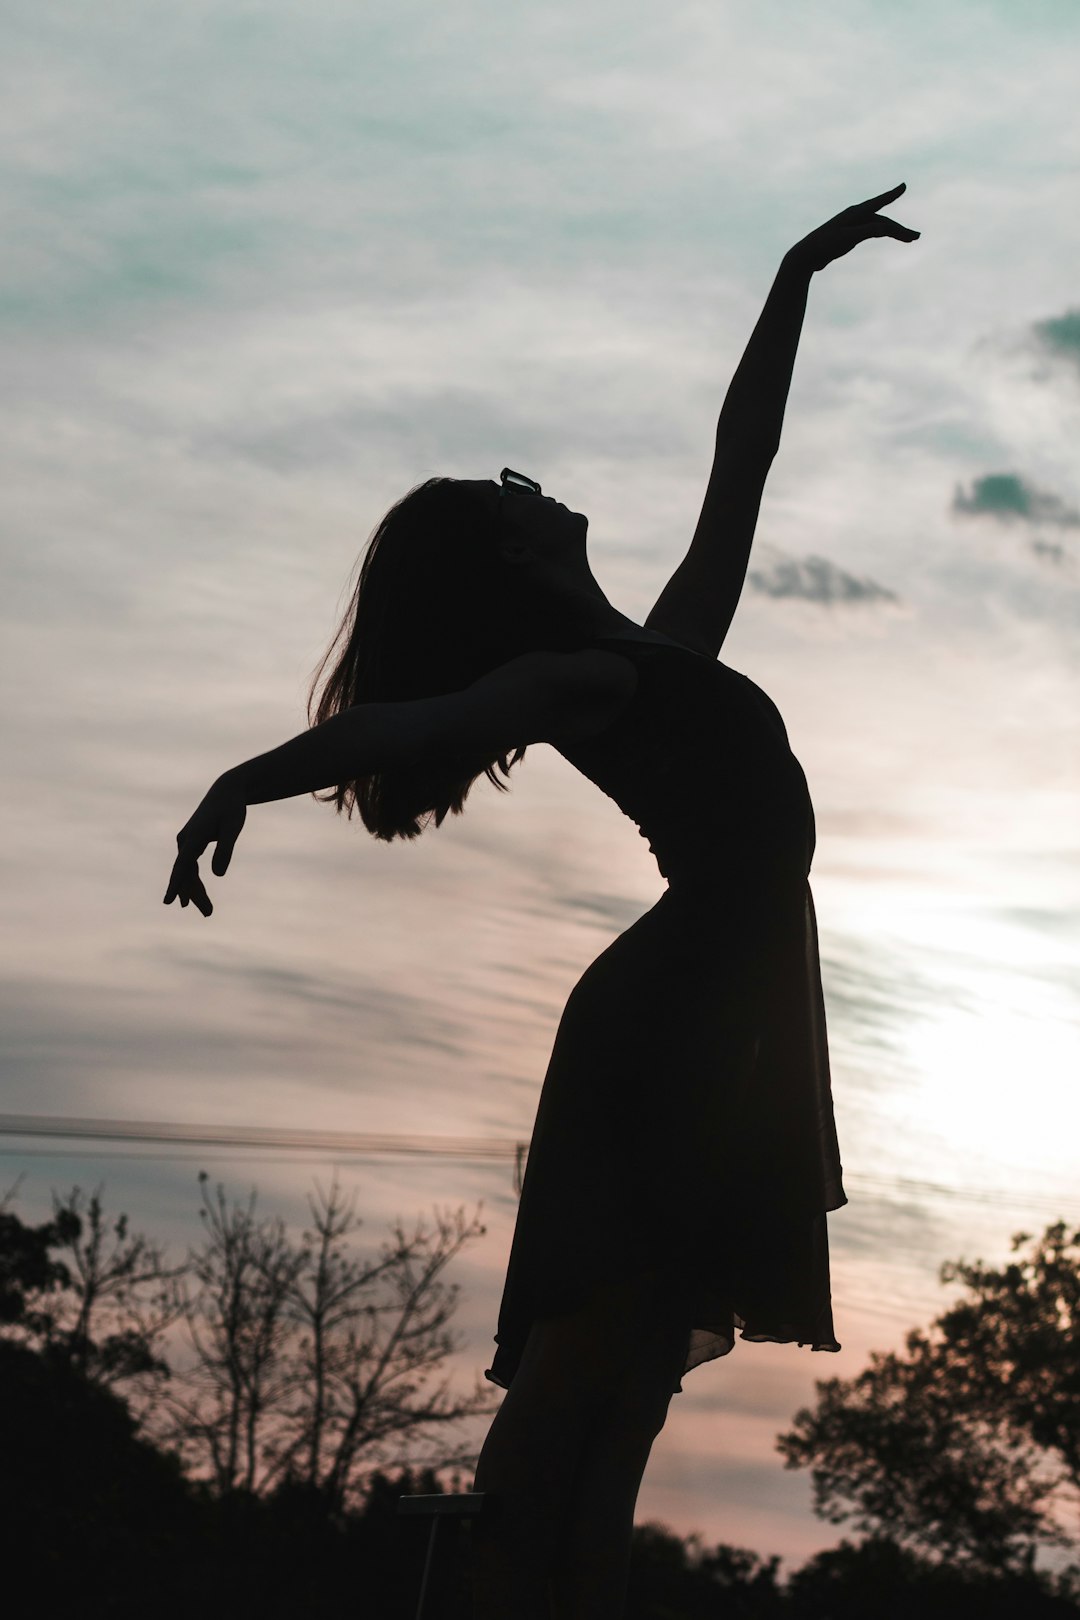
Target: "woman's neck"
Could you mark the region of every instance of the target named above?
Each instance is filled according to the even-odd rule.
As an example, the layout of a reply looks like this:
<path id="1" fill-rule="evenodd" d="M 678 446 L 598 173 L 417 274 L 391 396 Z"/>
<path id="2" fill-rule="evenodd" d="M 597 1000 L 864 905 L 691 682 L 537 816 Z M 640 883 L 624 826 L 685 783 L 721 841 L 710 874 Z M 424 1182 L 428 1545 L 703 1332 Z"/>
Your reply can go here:
<path id="1" fill-rule="evenodd" d="M 552 622 L 564 633 L 569 630 L 585 639 L 592 636 L 628 634 L 649 635 L 646 631 L 610 603 L 599 587 L 562 593 Z"/>

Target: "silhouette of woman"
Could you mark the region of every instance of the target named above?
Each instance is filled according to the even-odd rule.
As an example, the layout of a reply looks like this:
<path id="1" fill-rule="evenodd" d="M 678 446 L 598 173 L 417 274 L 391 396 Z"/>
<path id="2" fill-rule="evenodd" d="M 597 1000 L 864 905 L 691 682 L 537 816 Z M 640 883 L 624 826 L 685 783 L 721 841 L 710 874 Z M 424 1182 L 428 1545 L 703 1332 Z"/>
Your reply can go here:
<path id="1" fill-rule="evenodd" d="M 641 627 L 613 608 L 594 578 L 585 552 L 587 521 L 508 468 L 500 481 L 430 478 L 392 506 L 370 539 L 351 606 L 311 688 L 345 637 L 307 733 L 222 775 L 182 831 L 165 901 L 213 911 L 196 863 L 214 841 L 213 873 L 225 874 L 249 804 L 324 790 L 379 839 L 410 838 L 457 812 L 481 772 L 498 787 L 531 742 L 548 741 L 639 825 L 669 886 L 659 901 L 598 957 L 573 988 L 559 1025 L 537 1112 L 488 1378 L 508 1390 L 480 1453 L 474 1486 L 497 1497 L 499 1513 L 477 1523 L 475 1620 L 614 1620 L 624 1609 L 635 1501 L 649 1452 L 685 1373 L 744 1339 L 839 1350 L 832 1323 L 826 1214 L 845 1203 L 832 1104 L 815 920 L 808 879 L 815 838 L 811 799 L 778 711 L 760 687 L 717 660 L 742 589 L 765 478 L 777 448 L 812 273 L 874 235 L 912 241 L 919 234 L 877 213 L 903 185 L 840 212 L 786 254 L 720 413 L 713 469 L 692 545 Z"/>

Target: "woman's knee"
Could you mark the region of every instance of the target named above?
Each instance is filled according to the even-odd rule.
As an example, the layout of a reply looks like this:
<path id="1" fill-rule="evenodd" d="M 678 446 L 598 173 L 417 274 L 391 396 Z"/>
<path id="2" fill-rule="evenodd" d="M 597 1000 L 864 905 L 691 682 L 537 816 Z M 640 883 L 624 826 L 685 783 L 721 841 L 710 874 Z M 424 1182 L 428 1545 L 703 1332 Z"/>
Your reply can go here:
<path id="1" fill-rule="evenodd" d="M 606 1428 L 624 1433 L 631 1445 L 645 1440 L 650 1444 L 661 1432 L 666 1422 L 676 1374 L 671 1374 L 665 1365 L 650 1377 L 624 1379 L 611 1393 L 605 1404 Z"/>
<path id="2" fill-rule="evenodd" d="M 671 1397 L 678 1385 L 684 1369 L 689 1333 L 679 1322 L 658 1323 L 636 1344 L 629 1347 L 621 1374 L 613 1383 L 609 1392 L 609 1405 L 627 1428 L 654 1438 L 660 1433 L 667 1419 Z"/>
<path id="3" fill-rule="evenodd" d="M 689 1333 L 676 1306 L 661 1306 L 653 1277 L 647 1275 L 600 1287 L 589 1302 L 575 1313 L 535 1321 L 532 1327 L 514 1383 L 552 1417 L 610 1408 L 627 1431 L 659 1433 L 666 1418 L 668 1402 L 682 1375 Z"/>

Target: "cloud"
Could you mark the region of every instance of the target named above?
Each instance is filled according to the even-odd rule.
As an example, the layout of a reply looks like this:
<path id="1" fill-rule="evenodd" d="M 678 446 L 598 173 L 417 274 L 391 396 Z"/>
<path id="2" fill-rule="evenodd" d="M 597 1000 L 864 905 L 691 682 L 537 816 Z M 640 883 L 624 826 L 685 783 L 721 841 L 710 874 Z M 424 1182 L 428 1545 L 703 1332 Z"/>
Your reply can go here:
<path id="1" fill-rule="evenodd" d="M 971 494 L 964 494 L 958 484 L 954 488 L 952 511 L 957 514 L 992 517 L 1000 522 L 1011 523 L 1019 520 L 1038 523 L 1049 523 L 1061 527 L 1080 527 L 1080 513 L 1069 507 L 1057 495 L 1037 490 L 1016 473 L 999 473 L 974 479 Z"/>
<path id="2" fill-rule="evenodd" d="M 635 898 L 603 893 L 582 891 L 559 893 L 555 899 L 555 906 L 572 916 L 578 915 L 590 922 L 621 932 L 633 925 L 642 914 L 642 904 Z"/>
<path id="3" fill-rule="evenodd" d="M 1039 539 L 1034 539 L 1031 543 L 1031 551 L 1042 560 L 1050 563 L 1055 566 L 1064 566 L 1069 559 L 1065 550 L 1060 544 Z"/>
<path id="4" fill-rule="evenodd" d="M 219 985 L 227 980 L 252 998 L 252 1009 L 263 1019 L 272 1007 L 279 1016 L 289 1006 L 326 1024 L 343 1018 L 351 1031 L 362 1028 L 367 1044 L 431 1049 L 452 1057 L 465 1052 L 465 1033 L 458 1019 L 423 995 L 396 989 L 374 978 L 366 980 L 359 974 L 330 979 L 324 966 L 317 973 L 244 959 L 212 959 L 178 951 L 171 953 L 174 962 L 197 982 L 204 979 Z"/>
<path id="5" fill-rule="evenodd" d="M 1054 355 L 1073 361 L 1080 367 L 1080 309 L 1070 309 L 1064 315 L 1033 323 L 1032 329 L 1038 342 Z"/>
<path id="6" fill-rule="evenodd" d="M 895 602 L 899 600 L 895 593 L 867 578 L 859 579 L 819 556 L 809 556 L 804 559 L 780 558 L 766 570 L 752 570 L 747 577 L 753 590 L 775 598 L 797 598 L 830 605 L 838 603 L 851 604 L 878 601 Z"/>

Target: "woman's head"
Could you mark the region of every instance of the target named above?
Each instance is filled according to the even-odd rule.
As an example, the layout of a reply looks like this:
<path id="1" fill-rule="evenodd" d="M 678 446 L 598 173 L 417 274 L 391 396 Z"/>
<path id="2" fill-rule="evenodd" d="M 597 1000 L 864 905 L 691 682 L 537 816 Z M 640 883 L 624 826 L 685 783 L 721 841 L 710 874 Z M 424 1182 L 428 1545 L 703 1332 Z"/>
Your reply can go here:
<path id="1" fill-rule="evenodd" d="M 540 495 L 502 491 L 495 481 L 434 477 L 416 486 L 391 507 L 368 540 L 352 599 L 334 640 L 314 675 L 308 703 L 309 723 L 320 724 L 352 705 L 375 701 L 403 701 L 461 690 L 508 659 L 538 647 L 556 647 L 572 632 L 553 608 L 574 532 L 582 557 L 585 519 Z M 453 773 L 432 771 L 424 762 L 339 785 L 329 795 L 339 810 L 358 804 L 364 825 L 378 838 L 415 837 L 433 816 L 438 827 L 448 812 L 459 813 L 473 781 L 482 773 L 502 789 L 493 769 L 497 762 L 506 775 L 524 749 L 507 759 L 465 762 Z M 315 706 L 314 692 L 335 650 L 338 655 Z"/>

